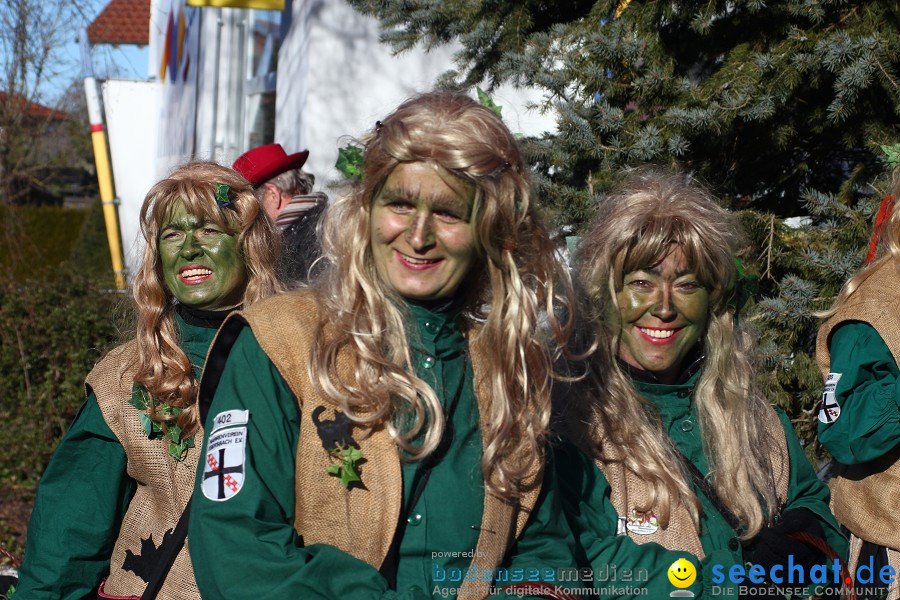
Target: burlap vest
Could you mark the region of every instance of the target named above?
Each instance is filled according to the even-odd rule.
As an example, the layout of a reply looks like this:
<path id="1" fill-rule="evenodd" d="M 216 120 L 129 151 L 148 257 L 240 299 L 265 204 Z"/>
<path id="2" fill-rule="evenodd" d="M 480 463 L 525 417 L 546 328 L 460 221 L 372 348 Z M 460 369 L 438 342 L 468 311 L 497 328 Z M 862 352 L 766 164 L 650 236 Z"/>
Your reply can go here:
<path id="1" fill-rule="evenodd" d="M 132 341 L 114 349 L 96 365 L 86 379 L 86 385 L 96 395 L 103 417 L 124 448 L 127 456 L 127 474 L 137 482 L 137 489 L 127 509 L 111 557 L 110 573 L 104 585 L 104 593 L 115 596 L 140 596 L 147 583 L 130 570 L 124 570 L 127 553 L 129 562 L 146 553 L 148 539 L 158 548 L 166 531 L 174 528 L 193 491 L 202 430 L 195 434 L 196 448 L 189 449 L 183 462 L 174 461 L 168 454 L 168 445 L 161 439 L 149 440 L 141 422 L 138 410 L 128 403 L 131 398 L 137 351 L 136 343 Z M 157 598 L 177 600 L 198 600 L 200 596 L 194 577 L 187 542 L 177 556 Z"/>
<path id="2" fill-rule="evenodd" d="M 646 506 L 652 490 L 650 484 L 625 467 L 618 459 L 622 452 L 612 444 L 606 444 L 607 461 L 596 457 L 597 452 L 591 452 L 595 457 L 595 464 L 602 471 L 610 486 L 610 498 L 620 518 L 625 518 L 637 511 L 637 506 Z M 679 503 L 672 508 L 668 525 L 664 527 L 658 525 L 641 528 L 641 533 L 622 526 L 619 533 L 626 534 L 639 544 L 654 542 L 670 550 L 689 552 L 701 559 L 706 556 L 687 507 Z M 769 407 L 764 416 L 767 436 L 771 442 L 769 446 L 779 508 L 786 503 L 789 491 L 790 475 L 789 457 L 784 429 L 775 411 Z M 594 440 L 607 439 L 601 424 L 597 421 L 593 426 Z"/>
<path id="3" fill-rule="evenodd" d="M 301 421 L 295 476 L 297 487 L 294 527 L 307 545 L 322 543 L 332 545 L 377 568 L 381 566 L 387 555 L 400 516 L 403 492 L 400 458 L 398 449 L 383 424 L 367 429 L 354 426 L 350 430 L 367 460 L 361 464 L 360 474 L 364 487 L 344 488 L 338 479 L 325 473 L 330 461 L 310 416 L 319 405 L 327 409 L 318 419 L 334 419 L 334 406 L 320 396 L 309 379 L 307 366 L 318 310 L 315 300 L 308 292 L 295 292 L 274 297 L 257 304 L 242 315 L 252 329 L 260 345 L 288 384 L 300 404 Z M 541 487 L 536 477 L 540 466 L 536 458 L 520 457 L 532 463 L 527 477 L 528 491 L 518 503 L 510 503 L 486 492 L 481 528 L 472 565 L 480 573 L 497 568 L 507 551 L 523 529 Z M 482 431 L 490 428 L 491 400 L 487 378 L 480 365 L 485 351 L 470 337 L 470 350 Z M 353 380 L 358 361 L 348 347 L 338 354 L 336 375 L 346 381 Z M 487 597 L 487 581 L 464 582 L 458 595 L 478 599 Z"/>
<path id="4" fill-rule="evenodd" d="M 838 475 L 831 480 L 831 508 L 837 519 L 859 538 L 900 551 L 900 531 L 893 520 L 895 515 L 900 514 L 900 450 L 895 449 L 877 459 L 863 464 L 843 466 Z M 900 279 L 893 261 L 887 261 L 866 279 L 838 310 L 824 324 L 818 332 L 816 358 L 824 378 L 830 371 L 829 335 L 841 323 L 847 321 L 861 321 L 871 325 L 885 342 L 896 362 L 900 366 Z"/>

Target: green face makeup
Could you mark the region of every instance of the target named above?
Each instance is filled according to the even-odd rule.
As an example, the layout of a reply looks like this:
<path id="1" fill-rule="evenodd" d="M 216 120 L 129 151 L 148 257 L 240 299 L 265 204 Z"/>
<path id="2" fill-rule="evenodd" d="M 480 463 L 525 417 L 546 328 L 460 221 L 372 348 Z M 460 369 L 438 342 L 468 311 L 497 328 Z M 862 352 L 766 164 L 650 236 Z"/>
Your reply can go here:
<path id="1" fill-rule="evenodd" d="M 652 372 L 662 383 L 675 383 L 685 367 L 685 358 L 703 336 L 709 320 L 709 291 L 699 283 L 696 276 L 688 265 L 681 249 L 675 248 L 662 260 L 654 266 L 630 272 L 625 275 L 622 289 L 616 294 L 617 306 L 610 316 L 621 328 L 618 357 L 633 367 Z"/>
<path id="2" fill-rule="evenodd" d="M 215 223 L 207 222 L 204 218 L 188 213 L 182 202 L 178 202 L 169 220 L 162 225 L 159 238 L 159 252 L 164 282 L 171 293 L 182 303 L 191 308 L 206 310 L 223 310 L 240 304 L 247 281 L 247 275 L 243 261 L 239 254 L 237 234 L 230 234 Z"/>

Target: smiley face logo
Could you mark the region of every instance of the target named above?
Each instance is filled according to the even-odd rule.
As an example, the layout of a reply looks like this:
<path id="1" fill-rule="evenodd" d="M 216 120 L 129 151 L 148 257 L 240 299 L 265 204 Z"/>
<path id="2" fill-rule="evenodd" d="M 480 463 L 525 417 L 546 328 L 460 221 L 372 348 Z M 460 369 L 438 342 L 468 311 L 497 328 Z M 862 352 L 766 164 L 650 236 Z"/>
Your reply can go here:
<path id="1" fill-rule="evenodd" d="M 693 584 L 696 578 L 696 568 L 691 562 L 683 558 L 674 562 L 668 569 L 668 577 L 670 582 L 677 588 L 685 588 Z"/>

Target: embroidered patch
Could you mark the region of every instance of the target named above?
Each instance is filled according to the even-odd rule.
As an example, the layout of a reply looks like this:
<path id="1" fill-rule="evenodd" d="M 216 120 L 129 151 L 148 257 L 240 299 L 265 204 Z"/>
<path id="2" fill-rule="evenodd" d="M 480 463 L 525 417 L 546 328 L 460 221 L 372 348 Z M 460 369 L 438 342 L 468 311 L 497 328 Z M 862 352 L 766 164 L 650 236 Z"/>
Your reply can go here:
<path id="1" fill-rule="evenodd" d="M 249 411 L 227 411 L 217 414 L 214 420 L 213 432 L 209 437 L 206 450 L 203 477 L 201 488 L 205 497 L 214 501 L 226 501 L 239 492 L 244 482 L 244 467 L 247 430 L 246 426 L 233 426 L 237 424 L 246 425 L 249 417 Z"/>
<path id="2" fill-rule="evenodd" d="M 647 535 L 655 533 L 659 528 L 658 520 L 652 511 L 644 512 L 640 512 L 632 508 L 631 514 L 626 517 L 626 529 L 631 532 L 642 535 Z"/>
<path id="3" fill-rule="evenodd" d="M 829 373 L 825 381 L 825 386 L 823 395 L 818 413 L 818 420 L 825 424 L 830 424 L 837 420 L 841 413 L 841 409 L 836 399 L 835 390 L 838 383 L 842 376 L 842 373 Z"/>

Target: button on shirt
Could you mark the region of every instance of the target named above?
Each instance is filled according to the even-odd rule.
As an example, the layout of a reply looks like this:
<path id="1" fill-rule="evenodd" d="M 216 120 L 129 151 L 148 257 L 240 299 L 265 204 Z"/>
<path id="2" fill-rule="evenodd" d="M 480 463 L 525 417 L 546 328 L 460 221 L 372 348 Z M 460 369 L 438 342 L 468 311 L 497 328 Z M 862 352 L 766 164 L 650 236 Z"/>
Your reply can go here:
<path id="1" fill-rule="evenodd" d="M 699 429 L 693 425 L 699 422 L 696 407 L 691 396 L 695 386 L 701 374 L 698 370 L 685 383 L 671 385 L 633 380 L 635 387 L 642 396 L 653 403 L 659 410 L 664 430 L 682 453 L 694 464 L 701 473 L 708 473 L 709 469 Z M 706 496 L 693 484 L 694 490 L 700 500 L 702 507 L 700 522 L 699 538 L 704 549 L 708 554 L 715 551 L 724 551 L 731 555 L 734 564 L 743 564 L 741 543 L 734 543 L 734 531 Z"/>
<path id="2" fill-rule="evenodd" d="M 402 463 L 405 528 L 399 550 L 397 581 L 425 581 L 430 589 L 434 584 L 447 586 L 446 578 L 451 569 L 460 569 L 464 575 L 472 560 L 471 553 L 477 542 L 483 512 L 484 490 L 481 467 L 482 449 L 478 407 L 474 393 L 472 368 L 467 356 L 467 342 L 458 326 L 458 310 L 437 311 L 421 304 L 411 302 L 407 304 L 411 317 L 408 334 L 416 375 L 432 387 L 442 405 L 446 421 L 445 437 L 446 451 L 438 450 L 438 457 L 417 499 L 415 493 L 427 465 L 421 461 Z M 433 559 L 433 552 L 442 554 Z"/>

